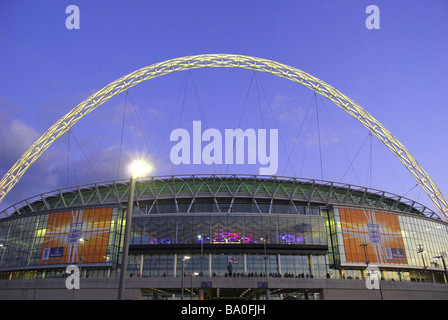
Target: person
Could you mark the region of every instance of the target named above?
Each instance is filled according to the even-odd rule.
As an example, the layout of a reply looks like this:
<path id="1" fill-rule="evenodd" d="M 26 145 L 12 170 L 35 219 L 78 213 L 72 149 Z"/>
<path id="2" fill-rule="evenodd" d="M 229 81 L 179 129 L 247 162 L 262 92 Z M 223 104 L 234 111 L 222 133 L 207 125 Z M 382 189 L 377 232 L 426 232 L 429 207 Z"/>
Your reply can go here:
<path id="1" fill-rule="evenodd" d="M 227 268 L 229 277 L 233 276 L 232 275 L 232 271 L 233 267 L 231 262 L 228 262 Z"/>

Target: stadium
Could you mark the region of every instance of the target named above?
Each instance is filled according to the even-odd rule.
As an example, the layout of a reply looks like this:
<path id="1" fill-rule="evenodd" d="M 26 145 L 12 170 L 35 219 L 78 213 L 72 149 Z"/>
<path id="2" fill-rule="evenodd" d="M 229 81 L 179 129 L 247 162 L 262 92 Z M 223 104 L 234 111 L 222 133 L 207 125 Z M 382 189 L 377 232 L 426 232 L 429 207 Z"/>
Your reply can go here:
<path id="1" fill-rule="evenodd" d="M 126 298 L 131 299 L 285 299 L 367 299 L 416 298 L 447 299 L 446 276 L 442 252 L 446 252 L 448 240 L 447 225 L 429 209 L 409 199 L 382 191 L 334 182 L 283 177 L 231 175 L 192 175 L 144 178 L 136 181 L 127 271 Z M 57 298 L 116 299 L 120 273 L 122 248 L 130 181 L 112 181 L 65 189 L 43 194 L 16 204 L 6 218 L 0 219 L 1 251 L 1 295 L 3 299 L 53 299 Z M 67 290 L 65 281 L 67 265 L 78 265 L 81 274 L 79 290 Z M 369 269 L 374 265 L 381 275 L 381 290 L 366 288 Z"/>
<path id="2" fill-rule="evenodd" d="M 27 169 L 60 137 L 86 115 L 113 97 L 142 82 L 173 72 L 209 67 L 222 68 L 240 68 L 272 74 L 297 83 L 328 99 L 357 120 L 383 143 L 405 166 L 433 202 L 437 211 L 404 196 L 373 188 L 340 182 L 264 174 L 189 174 L 133 177 L 129 179 L 82 184 L 43 193 L 18 202 L 0 213 L 0 299 L 50 299 L 215 300 L 226 299 L 259 300 L 407 299 L 448 299 L 447 273 L 445 263 L 448 241 L 447 202 L 431 178 L 404 146 L 380 123 L 356 103 L 326 83 L 295 68 L 265 59 L 236 55 L 201 55 L 173 59 L 140 69 L 111 83 L 79 104 L 47 130 L 17 161 L 0 181 L 0 202 L 21 178 Z"/>

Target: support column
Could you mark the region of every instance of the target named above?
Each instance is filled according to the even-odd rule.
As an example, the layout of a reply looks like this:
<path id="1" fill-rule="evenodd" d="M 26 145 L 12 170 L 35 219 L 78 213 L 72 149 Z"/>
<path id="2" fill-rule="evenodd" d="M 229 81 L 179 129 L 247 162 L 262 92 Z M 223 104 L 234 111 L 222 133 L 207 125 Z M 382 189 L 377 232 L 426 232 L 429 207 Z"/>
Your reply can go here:
<path id="1" fill-rule="evenodd" d="M 268 288 L 266 288 L 265 296 L 266 294 L 266 300 L 270 300 L 270 289 Z"/>
<path id="2" fill-rule="evenodd" d="M 139 272 L 140 276 L 143 276 L 143 266 L 144 260 L 144 256 L 142 253 L 140 261 L 140 267 Z"/>
<path id="3" fill-rule="evenodd" d="M 282 276 L 281 260 L 281 258 L 280 254 L 277 254 L 277 270 L 280 276 Z"/>
<path id="4" fill-rule="evenodd" d="M 212 277 L 212 254 L 209 254 L 209 277 Z"/>
<path id="5" fill-rule="evenodd" d="M 311 257 L 313 257 L 310 253 L 308 261 L 309 262 L 310 278 L 312 274 L 314 277 L 313 268 L 314 270 L 313 265 L 313 258 Z"/>
<path id="6" fill-rule="evenodd" d="M 174 254 L 174 261 L 173 266 L 174 264 L 173 271 L 173 277 L 176 277 L 177 267 L 177 254 Z"/>

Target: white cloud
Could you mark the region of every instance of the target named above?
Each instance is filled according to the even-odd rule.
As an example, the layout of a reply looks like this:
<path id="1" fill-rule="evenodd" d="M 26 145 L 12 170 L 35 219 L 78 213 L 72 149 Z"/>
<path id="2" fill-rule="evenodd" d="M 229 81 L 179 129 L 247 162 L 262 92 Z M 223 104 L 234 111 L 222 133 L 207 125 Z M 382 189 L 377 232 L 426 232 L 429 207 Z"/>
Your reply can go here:
<path id="1" fill-rule="evenodd" d="M 1 116 L 0 119 L 0 170 L 4 170 L 7 171 L 15 162 L 32 144 L 39 136 L 36 130 L 23 122 L 23 121 L 16 119 L 10 119 L 9 117 Z"/>
<path id="2" fill-rule="evenodd" d="M 295 125 L 299 125 L 303 122 L 303 118 L 306 114 L 306 108 L 303 107 L 298 103 L 294 101 L 288 96 L 279 94 L 280 95 L 276 95 L 272 103 L 272 110 L 277 119 L 283 124 Z"/>

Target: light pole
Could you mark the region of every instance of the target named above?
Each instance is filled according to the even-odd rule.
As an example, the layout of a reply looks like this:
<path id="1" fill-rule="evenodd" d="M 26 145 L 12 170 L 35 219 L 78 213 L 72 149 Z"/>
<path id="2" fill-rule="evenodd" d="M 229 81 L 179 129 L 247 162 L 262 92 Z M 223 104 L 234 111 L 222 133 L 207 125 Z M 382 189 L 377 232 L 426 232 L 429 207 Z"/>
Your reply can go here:
<path id="1" fill-rule="evenodd" d="M 421 245 L 419 245 L 419 249 L 418 249 L 417 253 L 420 253 L 422 258 L 424 268 L 426 276 L 426 281 L 428 281 L 428 274 L 426 265 L 423 254 L 426 253 Z"/>
<path id="2" fill-rule="evenodd" d="M 193 300 L 194 293 L 193 280 L 195 279 L 192 279 L 196 276 L 198 276 L 198 273 L 196 273 L 192 272 L 191 275 L 191 298 L 189 299 Z"/>
<path id="3" fill-rule="evenodd" d="M 368 245 L 367 243 L 363 243 L 359 245 L 362 246 L 364 250 L 365 260 L 367 262 L 365 262 L 368 267 L 369 262 L 367 258 L 366 248 Z"/>
<path id="4" fill-rule="evenodd" d="M 81 238 L 77 241 L 80 243 L 82 243 L 82 249 L 81 260 L 80 264 L 79 271 L 80 278 L 82 278 L 82 267 L 84 254 L 84 250 L 85 242 L 87 242 L 90 240 Z"/>
<path id="5" fill-rule="evenodd" d="M 127 266 L 129 247 L 130 234 L 131 230 L 132 216 L 134 197 L 135 186 L 135 182 L 136 178 L 141 177 L 145 175 L 151 171 L 151 167 L 143 161 L 138 160 L 132 163 L 130 168 L 131 170 L 131 176 L 130 181 L 128 203 L 126 217 L 126 221 L 124 238 L 123 247 L 122 260 L 120 274 L 120 278 L 118 294 L 118 299 L 123 301 L 124 297 L 125 287 Z"/>
<path id="6" fill-rule="evenodd" d="M 190 256 L 184 256 L 182 260 L 182 268 L 181 285 L 181 300 L 185 299 L 184 298 L 184 279 L 185 265 L 185 261 L 191 258 Z"/>
<path id="7" fill-rule="evenodd" d="M 442 259 L 442 261 L 444 268 L 445 279 L 445 283 L 447 283 L 448 279 L 448 275 L 446 265 L 444 258 L 444 255 L 442 254 L 439 256 L 437 256 L 433 258 L 435 260 Z"/>
<path id="8" fill-rule="evenodd" d="M 260 239 L 263 240 L 264 244 L 264 251 L 265 269 L 265 276 L 267 279 L 267 259 L 268 259 L 266 246 L 266 242 L 269 238 L 267 234 L 265 237 Z M 270 291 L 268 286 L 268 282 L 266 280 L 266 292 L 265 290 L 266 296 L 266 300 L 270 300 Z"/>
<path id="9" fill-rule="evenodd" d="M 267 259 L 268 259 L 266 246 L 266 242 L 269 238 L 266 234 L 265 238 L 261 238 L 262 241 L 263 239 L 264 245 L 264 251 L 265 267 L 265 277 L 267 277 Z"/>
<path id="10" fill-rule="evenodd" d="M 363 243 L 359 245 L 362 247 L 363 247 L 365 257 L 366 269 L 366 273 L 365 277 L 367 278 L 367 270 L 369 262 L 367 258 L 367 255 L 366 248 L 368 245 L 367 243 L 363 242 Z"/>
<path id="11" fill-rule="evenodd" d="M 203 276 L 203 256 L 204 258 L 203 251 L 203 238 L 202 234 L 200 234 L 197 236 L 199 241 L 201 241 L 201 253 L 200 257 L 201 261 L 201 271 L 200 276 Z"/>

